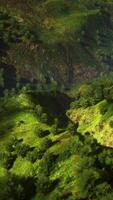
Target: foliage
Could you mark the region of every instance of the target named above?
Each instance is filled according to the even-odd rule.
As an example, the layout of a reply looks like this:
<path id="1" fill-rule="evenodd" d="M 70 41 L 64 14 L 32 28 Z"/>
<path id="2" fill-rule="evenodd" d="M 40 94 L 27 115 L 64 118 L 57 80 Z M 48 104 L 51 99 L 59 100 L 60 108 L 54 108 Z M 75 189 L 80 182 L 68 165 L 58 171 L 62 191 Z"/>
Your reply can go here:
<path id="1" fill-rule="evenodd" d="M 94 105 L 101 101 L 105 99 L 110 102 L 112 102 L 113 98 L 112 96 L 113 92 L 113 90 L 112 92 L 113 86 L 112 75 L 108 77 L 104 77 L 100 79 L 95 80 L 92 82 L 89 81 L 87 84 L 81 84 L 75 91 L 74 98 L 75 96 L 75 101 L 71 103 L 71 107 L 72 109 L 75 108 L 83 107 L 86 108 L 90 106 Z"/>
<path id="2" fill-rule="evenodd" d="M 45 130 L 41 129 L 38 127 L 36 127 L 35 130 L 36 135 L 41 138 L 42 138 L 50 134 L 50 131 L 49 130 Z"/>
<path id="3" fill-rule="evenodd" d="M 46 137 L 46 139 L 45 137 L 41 143 L 41 150 L 45 151 L 52 146 L 53 143 L 52 140 Z"/>
<path id="4" fill-rule="evenodd" d="M 28 200 L 26 199 L 30 200 L 33 195 L 34 195 L 35 191 L 35 180 L 31 177 L 30 177 L 26 179 L 22 177 L 22 178 L 11 174 L 9 173 L 6 174 L 7 176 L 0 179 L 0 196 L 1 200 L 6 200 L 10 198 L 11 199 L 16 199 L 18 200 L 23 199 Z M 28 193 L 29 190 L 29 195 Z"/>
<path id="5" fill-rule="evenodd" d="M 87 79 L 93 70 L 101 74 L 102 68 L 105 74 L 107 69 L 112 66 L 113 58 L 113 44 L 112 1 L 108 0 L 85 0 L 87 1 L 79 0 L 42 0 L 38 1 L 34 0 L 4 1 L 1 0 L 0 7 L 0 57 L 1 61 L 0 66 L 0 89 L 4 87 L 4 97 L 0 101 L 0 147 L 2 152 L 0 154 L 0 200 L 31 200 L 29 199 L 57 200 L 67 199 L 72 200 L 113 200 L 113 151 L 112 147 L 113 107 L 113 76 L 103 78 L 88 82 L 79 86 L 74 91 L 73 100 L 70 113 L 74 110 L 73 119 L 76 123 L 69 122 L 66 128 L 62 131 L 59 124 L 64 123 L 61 116 L 65 111 L 63 102 L 60 98 L 62 108 L 59 115 L 55 107 L 55 114 L 53 110 L 54 107 L 49 100 L 43 97 L 41 104 L 34 98 L 31 90 L 35 88 L 39 90 L 48 90 L 55 91 L 64 85 L 67 88 L 76 81 L 76 73 L 80 74 L 79 78 L 84 79 L 84 73 L 87 65 L 91 71 L 89 74 L 87 71 Z M 19 90 L 19 78 L 28 79 L 32 82 L 23 87 L 19 95 L 16 94 L 15 88 L 11 90 L 4 86 L 5 80 L 3 80 L 4 72 L 2 69 L 5 65 L 14 65 L 18 79 L 17 87 Z M 100 145 L 94 137 L 103 138 L 100 130 L 104 128 L 104 134 L 107 143 L 109 139 L 107 136 L 110 130 L 110 147 Z M 83 70 L 82 75 L 75 67 L 83 65 Z M 55 118 L 53 125 L 47 121 L 52 121 Z M 55 92 L 53 100 L 57 101 Z M 79 123 L 82 131 L 79 134 Z M 40 105 L 47 105 L 46 109 Z M 73 78 L 70 84 L 69 77 Z M 84 130 L 91 131 L 84 133 Z"/>
<path id="6" fill-rule="evenodd" d="M 59 131 L 59 122 L 58 118 L 55 118 L 54 120 L 54 124 L 53 124 L 51 129 L 52 133 L 52 134 L 57 135 Z"/>
<path id="7" fill-rule="evenodd" d="M 48 119 L 48 118 L 47 114 L 43 112 L 43 108 L 39 105 L 36 105 L 35 110 L 35 112 L 37 116 L 40 120 L 42 123 L 47 123 Z"/>
<path id="8" fill-rule="evenodd" d="M 39 149 L 35 148 L 33 150 L 28 152 L 27 155 L 27 159 L 33 163 L 37 161 L 37 159 L 41 159 L 44 153 L 44 152 Z"/>
<path id="9" fill-rule="evenodd" d="M 1 19 L 0 26 L 0 38 L 2 43 L 3 43 L 0 54 L 3 55 L 3 62 L 5 57 L 5 63 L 8 63 L 7 59 L 9 54 L 10 61 L 18 70 L 17 76 L 23 77 L 30 71 L 28 78 L 31 82 L 36 80 L 36 87 L 48 89 L 50 86 L 51 90 L 61 89 L 62 85 L 69 87 L 68 82 L 69 71 L 70 73 L 69 67 L 72 63 L 74 69 L 82 63 L 86 66 L 91 66 L 96 72 L 95 66 L 102 68 L 104 64 L 106 70 L 108 65 L 110 67 L 108 60 L 109 56 L 112 63 L 112 28 L 111 24 L 112 14 L 110 7 L 110 2 L 99 1 L 93 0 L 92 2 L 88 1 L 71 1 L 57 0 L 33 1 L 29 0 L 27 3 L 20 0 L 15 6 L 13 1 L 9 2 L 1 1 L 0 18 Z M 95 55 L 94 58 L 90 55 Z M 106 9 L 103 9 L 105 5 Z M 71 81 L 75 82 L 75 79 Z"/>
<path id="10" fill-rule="evenodd" d="M 55 163 L 57 162 L 58 155 L 54 155 L 53 153 L 46 153 L 44 156 L 42 162 L 41 160 L 40 169 L 40 173 L 46 175 L 44 176 L 49 176 L 50 174 L 54 168 L 55 167 Z"/>
<path id="11" fill-rule="evenodd" d="M 29 150 L 30 152 L 30 147 L 28 145 L 24 144 L 19 144 L 18 146 L 17 144 L 16 150 L 17 154 L 23 157 L 25 157 L 27 154 Z"/>
<path id="12" fill-rule="evenodd" d="M 73 135 L 76 135 L 78 126 L 78 123 L 74 124 L 76 123 L 69 122 L 67 129 L 69 132 L 70 133 Z"/>
<path id="13" fill-rule="evenodd" d="M 82 199 L 100 200 L 101 199 L 112 199 L 113 193 L 112 183 L 113 175 L 113 149 L 100 145 L 93 137 L 93 133 L 87 132 L 82 134 L 78 132 L 78 127 L 79 123 L 74 123 L 70 121 L 61 134 L 49 134 L 52 130 L 51 124 L 49 125 L 41 122 L 37 117 L 33 112 L 29 112 L 32 106 L 35 107 L 35 104 L 31 104 L 31 101 L 28 100 L 29 96 L 24 95 L 24 97 L 19 94 L 17 98 L 16 97 L 12 100 L 15 102 L 16 110 L 12 113 L 14 106 L 9 109 L 4 112 L 0 113 L 6 121 L 4 126 L 4 120 L 1 121 L 1 128 L 4 127 L 8 130 L 8 134 L 1 138 L 0 144 L 3 150 L 2 154 L 0 154 L 0 198 L 3 199 L 5 193 L 6 197 L 6 200 L 10 198 L 15 199 L 16 195 L 18 200 L 19 199 L 43 198 L 50 198 L 50 200 L 56 198 L 60 199 L 65 198 L 77 200 Z M 108 105 L 111 106 L 110 102 L 104 101 L 103 104 L 99 104 L 98 107 L 100 116 L 101 116 L 100 111 L 104 113 L 105 116 L 109 110 Z M 53 121 L 58 133 L 59 131 L 59 120 Z M 12 105 L 11 97 L 8 97 L 6 104 L 7 104 L 7 108 Z M 35 128 L 40 132 L 38 137 L 34 134 Z M 107 112 L 101 109 L 108 107 Z M 6 174 L 10 171 L 11 177 Z M 1 190 L 1 185 L 5 188 Z M 9 113 L 14 115 L 10 115 L 11 119 L 9 117 Z M 13 122 L 13 130 L 11 127 Z M 67 187 L 69 187 L 69 191 L 67 191 Z M 109 121 L 109 128 L 110 126 L 110 119 Z M 23 109 L 17 109 L 18 107 Z M 24 107 L 26 111 L 23 111 Z M 7 187 L 3 186 L 7 184 Z M 74 186 L 70 188 L 70 185 Z M 30 189 L 30 195 L 28 192 Z"/>

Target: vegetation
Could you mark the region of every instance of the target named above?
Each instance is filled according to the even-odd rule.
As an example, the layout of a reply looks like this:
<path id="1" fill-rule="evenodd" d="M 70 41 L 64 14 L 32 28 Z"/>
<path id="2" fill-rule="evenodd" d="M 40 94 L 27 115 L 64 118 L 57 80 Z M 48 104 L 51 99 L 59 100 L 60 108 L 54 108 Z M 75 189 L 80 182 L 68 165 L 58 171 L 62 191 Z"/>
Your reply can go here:
<path id="1" fill-rule="evenodd" d="M 113 76 L 112 72 L 113 58 L 113 1 L 109 0 L 44 0 L 22 0 L 0 0 L 0 200 L 113 200 Z"/>
<path id="2" fill-rule="evenodd" d="M 109 144 L 108 148 L 108 139 L 105 140 L 107 146 L 103 146 L 98 142 L 100 137 L 98 132 L 92 133 L 91 129 L 85 128 L 81 131 L 81 119 L 79 116 L 79 121 L 75 123 L 69 120 L 66 128 L 63 128 L 59 135 L 60 126 L 59 128 L 59 118 L 55 119 L 52 125 L 41 121 L 37 115 L 39 115 L 35 108 L 39 107 L 39 101 L 36 105 L 32 101 L 31 94 L 25 94 L 16 94 L 12 96 L 7 96 L 5 103 L 5 110 L 0 113 L 3 120 L 1 122 L 1 137 L 0 146 L 2 149 L 0 156 L 0 198 L 4 200 L 4 195 L 6 200 L 10 198 L 15 199 L 44 199 L 55 200 L 64 198 L 77 200 L 84 199 L 101 200 L 99 199 L 111 200 L 113 196 L 113 188 L 112 184 L 113 176 L 113 171 L 112 167 L 113 163 L 113 151 Z M 101 110 L 96 114 L 102 115 L 104 119 L 108 118 L 108 114 L 111 115 L 109 122 L 109 129 L 112 129 L 112 116 L 111 110 L 112 102 L 112 96 L 109 100 L 105 99 L 94 105 L 86 108 L 82 107 L 69 110 L 68 113 L 70 119 L 73 112 L 82 112 L 85 108 L 89 113 L 91 108 L 92 121 L 93 119 L 93 114 L 97 108 Z M 107 82 L 104 86 L 111 88 L 111 82 Z M 57 129 L 57 133 L 53 134 L 53 127 Z M 9 109 L 12 114 L 9 119 Z M 43 107 L 41 114 L 45 112 Z M 3 99 L 1 104 L 4 104 Z M 84 117 L 87 117 L 86 112 Z M 3 132 L 4 129 L 8 131 Z M 30 187 L 30 193 L 28 193 Z M 97 141 L 94 137 L 98 139 Z M 84 95 L 88 92 L 84 93 Z"/>
<path id="3" fill-rule="evenodd" d="M 37 90 L 48 89 L 52 90 L 57 89 L 63 90 L 73 84 L 76 80 L 86 80 L 92 77 L 99 76 L 101 72 L 104 74 L 109 73 L 109 70 L 112 71 L 111 67 L 113 62 L 112 57 L 113 48 L 112 47 L 113 34 L 112 13 L 112 1 L 96 0 L 91 1 L 78 1 L 50 0 L 30 1 L 32 0 L 22 2 L 21 0 L 15 2 L 12 0 L 9 2 L 1 0 L 0 3 L 0 39 L 2 48 L 0 54 L 2 58 L 1 68 L 4 69 L 4 63 L 8 65 L 12 65 L 16 70 L 17 75 L 16 80 L 17 87 L 21 87 L 24 82 L 29 89 L 35 88 Z M 4 85 L 7 89 L 8 84 Z M 26 79 L 23 81 L 23 76 Z M 83 77 L 80 76 L 84 73 Z"/>

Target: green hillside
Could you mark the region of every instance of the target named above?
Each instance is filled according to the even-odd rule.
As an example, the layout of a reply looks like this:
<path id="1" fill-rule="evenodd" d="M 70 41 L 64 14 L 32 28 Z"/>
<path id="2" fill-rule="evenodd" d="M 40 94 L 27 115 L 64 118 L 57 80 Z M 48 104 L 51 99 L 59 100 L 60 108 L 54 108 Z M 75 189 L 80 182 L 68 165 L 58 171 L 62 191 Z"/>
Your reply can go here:
<path id="1" fill-rule="evenodd" d="M 112 147 L 112 131 L 113 125 L 112 127 L 113 117 L 113 85 L 112 76 L 108 77 L 105 77 L 101 79 L 98 79 L 92 82 L 88 82 L 73 88 L 69 93 L 69 95 L 74 97 L 75 101 L 71 103 L 70 111 L 67 111 L 67 116 L 74 122 L 79 123 L 78 130 L 80 132 L 84 134 L 85 132 L 89 132 L 97 139 L 99 143 L 103 144 L 103 145 Z"/>
<path id="2" fill-rule="evenodd" d="M 113 200 L 113 0 L 9 0 L 0 0 L 0 200 Z"/>
<path id="3" fill-rule="evenodd" d="M 104 100 L 93 106 L 86 108 L 75 109 L 71 111 L 70 117 L 74 122 L 78 121 L 79 123 L 78 131 L 82 133 L 87 132 L 87 131 L 93 134 L 93 135 L 99 142 L 100 143 L 105 145 L 108 146 L 112 147 L 113 146 L 112 137 L 113 129 L 112 125 L 113 119 L 113 103 L 109 104 Z"/>
<path id="4" fill-rule="evenodd" d="M 0 147 L 2 150 L 0 153 L 0 199 L 3 200 L 11 199 L 18 200 L 24 199 L 26 200 L 30 199 L 35 200 L 60 200 L 64 199 L 73 200 L 87 199 L 98 200 L 102 199 L 109 200 L 113 199 L 112 178 L 112 164 L 113 160 L 112 158 L 113 150 L 100 145 L 92 136 L 87 133 L 83 136 L 77 132 L 77 126 L 69 121 L 66 128 L 60 127 L 57 120 L 49 123 L 50 111 L 48 111 L 48 117 L 44 112 L 44 106 L 42 112 L 42 108 L 38 103 L 38 97 L 37 100 L 37 104 L 32 101 L 32 94 L 28 94 L 24 92 L 19 93 L 21 94 L 8 96 L 7 99 L 2 99 L 1 104 L 0 118 L 2 119 L 0 123 Z M 100 123 L 99 118 L 99 113 L 96 120 L 92 115 L 93 125 L 86 128 L 82 121 L 84 116 L 82 112 L 85 109 L 81 109 L 82 118 L 79 120 L 80 124 L 79 131 L 92 131 L 93 127 L 95 128 L 95 124 Z M 109 112 L 111 105 L 108 105 L 104 100 L 102 103 L 87 109 L 86 120 L 92 108 L 92 113 L 96 112 L 97 115 L 99 106 L 106 103 Z M 106 120 L 106 128 L 109 120 Z M 111 170 L 110 177 L 108 169 Z M 47 100 L 45 97 L 45 103 Z M 74 109 L 72 115 L 75 111 Z M 105 129 L 109 133 L 108 130 Z"/>

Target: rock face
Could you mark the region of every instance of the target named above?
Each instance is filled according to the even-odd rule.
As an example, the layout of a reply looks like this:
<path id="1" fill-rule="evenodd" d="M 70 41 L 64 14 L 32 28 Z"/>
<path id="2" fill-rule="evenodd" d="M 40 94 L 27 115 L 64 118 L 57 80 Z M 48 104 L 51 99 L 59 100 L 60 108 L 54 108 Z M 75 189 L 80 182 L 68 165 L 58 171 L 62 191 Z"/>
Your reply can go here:
<path id="1" fill-rule="evenodd" d="M 30 1 L 24 6 L 25 1 L 18 1 L 15 7 L 15 1 L 0 1 L 0 6 L 3 10 L 0 15 L 2 26 L 0 27 L 1 33 L 1 43 L 6 47 L 2 53 L 0 51 L 0 56 L 2 57 L 3 63 L 14 66 L 16 70 L 16 76 L 26 80 L 29 82 L 33 82 L 34 80 L 38 83 L 44 86 L 57 82 L 59 86 L 63 86 L 67 89 L 77 82 L 93 78 L 109 72 L 109 71 L 113 71 L 112 63 L 113 64 L 112 54 L 113 50 L 113 33 L 112 35 L 113 30 L 112 13 L 109 7 L 109 2 L 106 6 L 105 10 L 103 4 L 104 3 L 87 5 L 87 3 L 80 3 L 68 1 L 38 1 L 40 2 Z M 17 16 L 15 13 L 16 10 Z"/>

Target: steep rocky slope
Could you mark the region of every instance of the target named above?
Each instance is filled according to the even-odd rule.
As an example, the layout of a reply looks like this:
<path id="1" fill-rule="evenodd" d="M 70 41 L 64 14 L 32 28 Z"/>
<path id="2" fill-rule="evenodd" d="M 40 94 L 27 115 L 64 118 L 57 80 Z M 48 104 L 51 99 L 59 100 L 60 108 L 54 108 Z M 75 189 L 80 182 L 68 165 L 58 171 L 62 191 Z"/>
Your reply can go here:
<path id="1" fill-rule="evenodd" d="M 112 47 L 113 28 L 112 17 L 112 1 L 103 1 L 95 2 L 97 1 L 90 2 L 62 0 L 62 1 L 57 0 L 45 1 L 15 1 L 17 0 L 5 1 L 0 0 L 0 4 L 1 14 L 0 12 L 1 26 L 0 25 L 2 45 L 4 52 L 1 52 L 3 62 L 16 68 L 17 80 L 22 78 L 37 82 L 42 86 L 58 83 L 62 84 L 62 87 L 69 87 L 74 83 L 96 77 L 113 70 L 112 65 L 113 64 L 112 55 L 113 50 Z M 7 32 L 4 39 L 3 34 Z"/>

